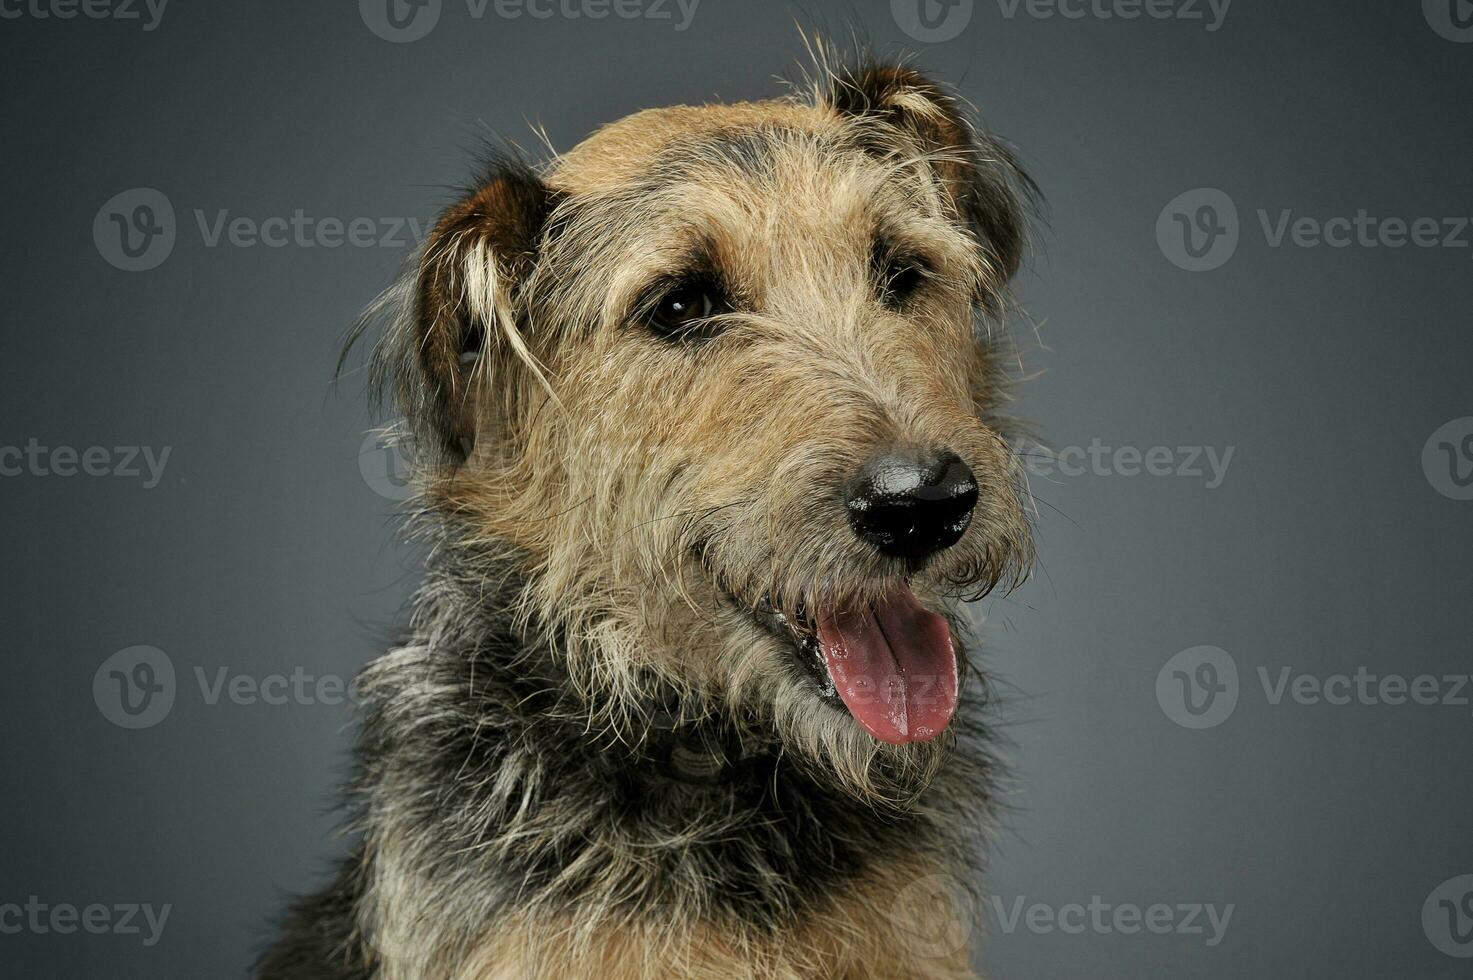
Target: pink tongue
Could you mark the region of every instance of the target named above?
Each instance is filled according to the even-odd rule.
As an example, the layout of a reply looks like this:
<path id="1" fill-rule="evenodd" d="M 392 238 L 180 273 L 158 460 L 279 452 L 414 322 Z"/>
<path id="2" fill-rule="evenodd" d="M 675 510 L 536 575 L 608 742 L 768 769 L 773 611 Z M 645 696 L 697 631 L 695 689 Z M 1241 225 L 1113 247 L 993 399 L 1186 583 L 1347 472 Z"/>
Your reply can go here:
<path id="1" fill-rule="evenodd" d="M 819 624 L 820 649 L 838 693 L 858 723 L 877 739 L 897 744 L 929 740 L 945 729 L 954 714 L 957 700 L 957 663 L 946 619 L 922 608 L 908 587 L 902 585 L 875 607 L 857 612 L 823 617 Z"/>

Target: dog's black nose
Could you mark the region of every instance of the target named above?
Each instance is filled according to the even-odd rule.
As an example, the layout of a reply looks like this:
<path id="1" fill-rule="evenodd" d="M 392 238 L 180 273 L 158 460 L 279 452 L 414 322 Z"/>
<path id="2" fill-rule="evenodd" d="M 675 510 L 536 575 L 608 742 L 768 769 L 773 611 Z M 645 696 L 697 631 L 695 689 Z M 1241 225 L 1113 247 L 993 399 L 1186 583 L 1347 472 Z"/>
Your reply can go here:
<path id="1" fill-rule="evenodd" d="M 852 525 L 858 535 L 888 555 L 916 560 L 956 544 L 968 527 L 979 493 L 972 471 L 954 452 L 931 454 L 906 452 L 881 455 L 868 462 L 851 482 L 844 497 Z"/>

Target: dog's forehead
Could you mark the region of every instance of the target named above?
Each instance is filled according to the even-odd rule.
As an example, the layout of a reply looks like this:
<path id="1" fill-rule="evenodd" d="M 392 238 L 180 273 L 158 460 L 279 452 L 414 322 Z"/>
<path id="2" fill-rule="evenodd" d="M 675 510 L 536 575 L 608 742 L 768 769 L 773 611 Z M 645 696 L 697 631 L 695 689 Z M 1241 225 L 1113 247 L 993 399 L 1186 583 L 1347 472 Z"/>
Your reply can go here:
<path id="1" fill-rule="evenodd" d="M 694 148 L 724 143 L 732 154 L 758 150 L 762 143 L 778 144 L 777 134 L 809 138 L 840 137 L 845 130 L 845 121 L 829 111 L 787 100 L 668 107 L 642 111 L 604 126 L 556 161 L 547 178 L 554 187 L 573 195 L 613 193 L 648 180 L 668 166 L 669 162 Z"/>
<path id="2" fill-rule="evenodd" d="M 930 167 L 911 166 L 917 151 L 903 144 L 878 142 L 875 123 L 790 100 L 649 109 L 608 125 L 557 161 L 547 181 L 574 201 L 582 233 L 574 238 L 583 254 L 612 248 L 638 265 L 702 244 L 730 270 L 746 269 L 754 279 L 788 256 L 805 262 L 819 250 L 848 256 L 867 249 L 878 235 L 899 233 L 913 240 L 938 240 L 933 250 L 941 255 L 962 249 L 944 215 L 943 191 Z"/>

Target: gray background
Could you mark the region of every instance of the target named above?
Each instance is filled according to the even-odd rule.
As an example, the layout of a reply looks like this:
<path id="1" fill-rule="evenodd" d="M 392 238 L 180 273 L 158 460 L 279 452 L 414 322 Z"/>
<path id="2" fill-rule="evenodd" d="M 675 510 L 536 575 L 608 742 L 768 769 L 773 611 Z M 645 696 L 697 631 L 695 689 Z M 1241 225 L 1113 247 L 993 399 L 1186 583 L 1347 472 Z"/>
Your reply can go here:
<path id="1" fill-rule="evenodd" d="M 1442 881 L 1473 872 L 1469 751 L 1473 706 L 1269 703 L 1256 672 L 1415 674 L 1470 671 L 1473 504 L 1436 491 L 1421 462 L 1434 429 L 1473 413 L 1469 376 L 1473 248 L 1270 247 L 1256 215 L 1449 217 L 1473 215 L 1473 46 L 1440 37 L 1417 1 L 1235 0 L 1218 31 L 1200 21 L 1006 16 L 996 0 L 978 0 L 958 36 L 929 45 L 905 34 L 887 2 L 807 6 L 805 16 L 843 32 L 856 20 L 882 48 L 903 44 L 982 107 L 991 126 L 1015 141 L 1049 198 L 1051 216 L 1020 286 L 1042 343 L 1027 326 L 1022 411 L 1054 447 L 1234 447 L 1225 479 L 1102 472 L 1038 477 L 1040 574 L 1010 599 L 989 602 L 989 663 L 1008 694 L 1014 801 L 983 889 L 1004 905 L 1233 903 L 1226 936 L 1004 929 L 989 905 L 984 963 L 999 978 L 1269 977 L 1426 978 L 1468 976 L 1471 961 L 1444 956 L 1423 931 L 1422 903 Z M 346 705 L 206 703 L 194 673 L 351 675 L 377 651 L 415 577 L 413 553 L 393 543 L 393 501 L 371 488 L 390 461 L 362 440 L 371 420 L 356 376 L 334 396 L 327 383 L 344 328 L 405 260 L 407 247 L 208 247 L 194 215 L 430 218 L 467 173 L 477 140 L 494 131 L 535 150 L 534 120 L 564 149 L 601 122 L 652 104 L 766 96 L 803 53 L 788 4 L 703 0 L 686 31 L 670 20 L 469 17 L 464 0 L 447 0 L 436 30 L 415 43 L 389 43 L 370 31 L 353 3 L 171 3 L 154 31 L 125 20 L 0 19 L 5 219 L 0 345 L 0 446 L 172 446 L 162 480 L 32 474 L 1 478 L 4 655 L 0 902 L 172 904 L 160 942 L 133 935 L 0 934 L 0 975 L 54 978 L 242 977 L 285 893 L 312 886 L 334 852 L 333 787 L 344 771 L 351 713 Z M 93 674 L 112 653 L 141 643 L 165 651 L 179 674 L 176 703 L 161 724 L 135 732 L 110 724 L 92 695 Z M 1241 239 L 1232 260 L 1211 272 L 1183 272 L 1157 244 L 1157 218 L 1175 196 L 1202 186 L 1224 190 L 1240 211 Z M 106 262 L 91 231 L 104 201 L 137 186 L 161 190 L 177 213 L 177 244 L 158 268 L 127 273 Z M 1168 658 L 1202 644 L 1228 651 L 1242 681 L 1232 717 L 1201 731 L 1176 724 L 1155 689 Z"/>

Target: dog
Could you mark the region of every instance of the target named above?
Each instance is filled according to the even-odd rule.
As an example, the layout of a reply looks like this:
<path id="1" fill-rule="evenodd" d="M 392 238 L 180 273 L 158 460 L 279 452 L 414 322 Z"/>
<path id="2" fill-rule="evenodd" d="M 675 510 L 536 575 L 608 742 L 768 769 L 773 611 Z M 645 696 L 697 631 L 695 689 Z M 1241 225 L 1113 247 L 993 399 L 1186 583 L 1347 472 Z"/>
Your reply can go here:
<path id="1" fill-rule="evenodd" d="M 1023 581 L 1033 557 L 1023 469 L 1011 446 L 1007 326 L 1036 189 L 1004 142 L 984 130 L 964 103 L 904 60 L 821 57 L 794 91 L 768 101 L 645 110 L 611 124 L 539 169 L 501 153 L 437 222 L 411 267 L 359 327 L 383 330 L 372 355 L 374 378 L 395 397 L 416 492 L 408 524 L 428 553 L 405 641 L 364 670 L 355 774 L 348 789 L 352 850 L 328 886 L 293 905 L 256 969 L 263 980 L 525 980 L 529 978 L 971 978 L 968 920 L 954 887 L 975 878 L 979 842 L 996 808 L 985 681 L 968 662 L 958 602 Z"/>

